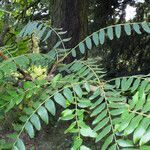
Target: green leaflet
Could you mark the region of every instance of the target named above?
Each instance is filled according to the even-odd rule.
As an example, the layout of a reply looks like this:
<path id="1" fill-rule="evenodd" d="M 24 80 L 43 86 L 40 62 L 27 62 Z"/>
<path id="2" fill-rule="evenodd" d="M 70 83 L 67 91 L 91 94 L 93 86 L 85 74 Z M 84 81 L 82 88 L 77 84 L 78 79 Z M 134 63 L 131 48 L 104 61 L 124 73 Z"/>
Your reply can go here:
<path id="1" fill-rule="evenodd" d="M 30 120 L 31 122 L 37 130 L 40 130 L 41 128 L 41 124 L 39 118 L 36 114 L 33 114 Z"/>
<path id="2" fill-rule="evenodd" d="M 146 96 L 144 92 L 141 98 L 139 96 L 139 99 L 135 107 L 135 109 L 136 111 L 144 109 L 143 108 L 144 104 L 146 100 Z"/>
<path id="3" fill-rule="evenodd" d="M 139 115 L 135 117 L 131 120 L 131 121 L 129 125 L 124 131 L 124 135 L 126 136 L 134 132 L 134 131 L 138 126 L 140 122 L 143 118 L 144 117 Z"/>
<path id="4" fill-rule="evenodd" d="M 142 27 L 144 30 L 145 31 L 148 33 L 150 33 L 150 27 L 147 22 L 144 22 L 140 25 L 142 25 Z"/>
<path id="5" fill-rule="evenodd" d="M 75 92 L 79 97 L 80 98 L 82 98 L 83 93 L 81 88 L 80 85 L 75 85 L 73 88 Z"/>
<path id="6" fill-rule="evenodd" d="M 72 51 L 72 56 L 75 57 L 77 56 L 76 51 L 77 50 L 73 49 L 72 49 L 71 53 Z"/>
<path id="7" fill-rule="evenodd" d="M 121 140 L 117 140 L 118 145 L 122 147 L 130 147 L 134 146 L 132 142 L 133 141 L 128 140 L 124 140 L 120 139 Z"/>
<path id="8" fill-rule="evenodd" d="M 74 110 L 68 109 L 67 109 L 62 112 L 62 116 L 61 119 L 64 120 L 70 120 L 74 118 L 76 116 L 72 113 L 74 113 Z"/>
<path id="9" fill-rule="evenodd" d="M 143 136 L 147 129 L 150 124 L 150 118 L 144 118 L 141 122 L 137 129 L 134 131 L 133 138 L 134 143 L 137 143 Z"/>
<path id="10" fill-rule="evenodd" d="M 96 132 L 95 132 L 89 127 L 87 128 L 81 128 L 80 131 L 81 135 L 85 137 L 92 137 L 93 138 L 97 136 Z"/>
<path id="11" fill-rule="evenodd" d="M 124 27 L 124 29 L 127 35 L 131 35 L 131 28 L 130 24 L 125 24 Z"/>
<path id="12" fill-rule="evenodd" d="M 49 30 L 51 31 L 47 31 L 49 32 L 47 33 L 45 38 L 43 39 L 43 43 L 45 41 L 51 36 L 52 30 Z"/>
<path id="13" fill-rule="evenodd" d="M 135 114 L 131 114 L 133 113 L 129 114 L 125 119 L 123 119 L 118 128 L 119 133 L 120 132 L 126 129 L 126 128 L 130 123 L 131 119 L 135 116 Z"/>
<path id="14" fill-rule="evenodd" d="M 60 105 L 65 108 L 66 108 L 66 100 L 62 94 L 60 93 L 56 93 L 54 96 L 55 101 Z"/>
<path id="15" fill-rule="evenodd" d="M 105 41 L 105 32 L 103 28 L 99 33 L 99 36 L 100 44 L 103 45 Z"/>
<path id="16" fill-rule="evenodd" d="M 54 46 L 53 48 L 56 49 L 62 44 L 62 41 L 58 41 Z"/>
<path id="17" fill-rule="evenodd" d="M 113 33 L 113 29 L 114 28 L 110 27 L 108 28 L 107 29 L 107 34 L 110 40 L 113 40 L 114 36 Z"/>
<path id="18" fill-rule="evenodd" d="M 82 144 L 83 140 L 80 138 L 76 137 L 74 141 L 73 147 L 74 148 L 70 150 L 78 150 L 79 148 Z"/>
<path id="19" fill-rule="evenodd" d="M 32 124 L 30 123 L 32 122 L 27 122 L 25 126 L 25 128 L 27 132 L 30 137 L 30 138 L 34 138 L 34 134 L 35 136 L 34 131 Z"/>
<path id="20" fill-rule="evenodd" d="M 90 37 L 87 37 L 85 40 L 86 45 L 88 49 L 92 49 L 92 42 Z"/>
<path id="21" fill-rule="evenodd" d="M 97 46 L 99 45 L 99 37 L 97 33 L 96 32 L 92 34 L 94 35 L 92 36 L 94 44 Z"/>
<path id="22" fill-rule="evenodd" d="M 88 98 L 91 100 L 93 100 L 101 94 L 99 87 L 93 94 L 93 95 Z"/>
<path id="23" fill-rule="evenodd" d="M 136 105 L 139 99 L 139 92 L 135 92 L 137 93 L 134 95 L 132 100 L 130 104 L 130 109 L 134 109 L 134 108 Z"/>
<path id="24" fill-rule="evenodd" d="M 91 114 L 90 116 L 92 117 L 97 115 L 103 111 L 105 109 L 106 105 L 107 104 L 103 103 L 95 109 L 94 110 Z"/>
<path id="25" fill-rule="evenodd" d="M 94 129 L 95 132 L 96 130 L 96 132 L 100 130 L 105 126 L 107 126 L 105 125 L 109 122 L 109 118 L 104 118 L 103 120 L 98 123 Z"/>
<path id="26" fill-rule="evenodd" d="M 106 150 L 113 140 L 113 135 L 110 135 L 105 141 L 103 145 L 102 144 L 102 149 L 100 150 Z"/>
<path id="27" fill-rule="evenodd" d="M 48 113 L 46 109 L 44 108 L 46 107 L 41 106 L 38 110 L 37 112 L 38 114 L 45 123 L 48 124 L 49 120 Z"/>
<path id="28" fill-rule="evenodd" d="M 82 99 L 77 101 L 79 102 L 78 105 L 81 109 L 82 108 L 90 107 L 92 103 L 91 102 L 90 100 L 86 99 Z"/>
<path id="29" fill-rule="evenodd" d="M 120 38 L 121 34 L 121 25 L 116 25 L 115 28 L 115 33 L 117 38 Z"/>
<path id="30" fill-rule="evenodd" d="M 103 102 L 104 98 L 102 97 L 97 100 L 96 99 L 96 103 L 95 101 L 90 108 L 91 109 L 93 109 Z"/>
<path id="31" fill-rule="evenodd" d="M 45 102 L 45 106 L 50 113 L 54 116 L 55 116 L 56 112 L 56 108 L 54 102 L 50 99 Z"/>
<path id="32" fill-rule="evenodd" d="M 106 117 L 107 113 L 107 110 L 104 111 L 98 115 L 92 123 L 94 125 L 98 123 L 105 117 Z"/>
<path id="33" fill-rule="evenodd" d="M 68 101 L 72 103 L 74 98 L 72 94 L 72 92 L 69 88 L 65 88 L 63 91 L 64 96 L 66 97 Z"/>
<path id="34" fill-rule="evenodd" d="M 82 54 L 86 53 L 85 52 L 85 47 L 84 43 L 81 42 L 79 45 L 79 49 Z"/>
<path id="35" fill-rule="evenodd" d="M 91 150 L 91 149 L 84 145 L 83 144 L 80 148 L 80 150 Z"/>
<path id="36" fill-rule="evenodd" d="M 87 81 L 84 85 L 87 92 L 90 92 L 91 90 L 91 89 L 90 85 Z"/>
<path id="37" fill-rule="evenodd" d="M 114 109 L 110 111 L 110 114 L 113 116 L 121 115 L 125 110 L 124 108 L 119 108 L 121 109 Z"/>
<path id="38" fill-rule="evenodd" d="M 22 140 L 20 139 L 18 139 L 16 145 L 16 147 L 20 150 L 25 150 L 25 146 Z"/>
<path id="39" fill-rule="evenodd" d="M 117 150 L 116 145 L 115 143 L 114 145 L 113 145 L 108 149 L 111 150 Z"/>
<path id="40" fill-rule="evenodd" d="M 132 87 L 131 90 L 132 93 L 139 87 L 141 80 L 140 78 L 137 78 L 134 82 Z"/>
<path id="41" fill-rule="evenodd" d="M 150 127 L 142 137 L 139 143 L 140 145 L 140 146 L 145 144 L 146 143 L 150 141 Z"/>
<path id="42" fill-rule="evenodd" d="M 134 78 L 131 77 L 127 80 L 124 78 L 121 83 L 122 89 L 124 91 L 130 90 L 129 89 L 132 83 Z"/>
<path id="43" fill-rule="evenodd" d="M 104 128 L 100 133 L 101 134 L 97 134 L 99 135 L 96 137 L 96 142 L 97 142 L 104 138 L 111 130 L 111 126 L 108 126 Z"/>
<path id="44" fill-rule="evenodd" d="M 134 23 L 133 25 L 133 29 L 134 29 L 136 33 L 141 34 L 143 32 L 140 31 L 140 27 L 138 23 Z"/>
<path id="45" fill-rule="evenodd" d="M 15 146 L 14 146 L 12 150 L 22 150 L 20 149 Z"/>

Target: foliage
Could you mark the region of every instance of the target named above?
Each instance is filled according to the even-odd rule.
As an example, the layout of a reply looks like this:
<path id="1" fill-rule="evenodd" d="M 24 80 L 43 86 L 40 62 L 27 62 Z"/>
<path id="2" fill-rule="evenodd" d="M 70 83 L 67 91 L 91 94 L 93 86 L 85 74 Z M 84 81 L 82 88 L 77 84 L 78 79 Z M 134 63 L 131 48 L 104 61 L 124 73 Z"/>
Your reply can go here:
<path id="1" fill-rule="evenodd" d="M 86 137 L 89 137 L 96 140 L 94 141 L 99 144 L 99 148 L 103 150 L 109 149 L 115 150 L 126 149 L 149 149 L 150 133 L 149 107 L 150 105 L 150 80 L 149 75 L 141 75 L 125 77 L 121 77 L 109 80 L 105 80 L 106 71 L 98 65 L 97 66 L 96 60 L 90 58 L 86 60 L 82 59 L 73 61 L 64 65 L 64 61 L 71 53 L 73 57 L 76 57 L 80 51 L 83 55 L 87 50 L 91 50 L 93 46 L 96 46 L 104 44 L 106 38 L 113 40 L 115 36 L 120 39 L 123 30 L 129 37 L 133 30 L 138 34 L 142 34 L 143 31 L 150 33 L 150 28 L 149 23 L 145 22 L 137 23 L 128 23 L 110 26 L 93 33 L 72 49 L 66 49 L 64 43 L 69 41 L 71 38 L 63 39 L 62 37 L 66 32 L 62 31 L 62 29 L 54 29 L 40 22 L 29 22 L 23 29 L 18 36 L 31 39 L 33 34 L 39 41 L 38 44 L 41 42 L 47 44 L 51 37 L 51 33 L 55 33 L 58 38 L 58 42 L 55 43 L 51 51 L 45 54 L 38 53 L 25 54 L 20 56 L 14 57 L 7 51 L 8 56 L 12 56 L 8 60 L 2 61 L 0 65 L 0 95 L 1 99 L 0 106 L 1 120 L 4 121 L 4 115 L 8 114 L 12 111 L 18 115 L 18 119 L 13 122 L 14 133 L 8 136 L 13 139 L 13 143 L 6 143 L 2 141 L 4 149 L 9 146 L 14 150 L 25 150 L 25 144 L 21 136 L 23 132 L 27 133 L 30 138 L 34 138 L 37 130 L 42 130 L 42 121 L 47 125 L 50 121 L 50 116 L 56 117 L 56 112 L 60 113 L 58 109 L 60 105 L 62 111 L 59 119 L 71 123 L 64 133 L 72 133 L 74 136 L 71 150 L 90 150 L 89 146 L 85 144 Z"/>

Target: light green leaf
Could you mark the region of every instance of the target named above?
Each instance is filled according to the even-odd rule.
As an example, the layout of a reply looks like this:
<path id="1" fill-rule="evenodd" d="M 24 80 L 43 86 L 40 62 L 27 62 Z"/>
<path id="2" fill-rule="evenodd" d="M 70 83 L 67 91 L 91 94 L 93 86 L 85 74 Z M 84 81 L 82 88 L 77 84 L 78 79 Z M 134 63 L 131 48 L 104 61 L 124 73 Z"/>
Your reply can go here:
<path id="1" fill-rule="evenodd" d="M 150 127 L 142 137 L 139 143 L 140 146 L 146 144 L 144 143 L 148 143 L 150 140 Z"/>
<path id="2" fill-rule="evenodd" d="M 134 108 L 136 105 L 139 99 L 139 92 L 136 92 L 136 93 L 133 97 L 132 101 L 130 103 L 130 109 L 134 109 Z"/>
<path id="3" fill-rule="evenodd" d="M 93 95 L 89 97 L 90 100 L 94 100 L 96 97 L 100 96 L 101 93 L 99 87 L 93 94 Z"/>
<path id="4" fill-rule="evenodd" d="M 65 88 L 63 91 L 64 96 L 66 97 L 68 101 L 72 103 L 74 99 L 73 94 L 72 96 L 72 92 L 69 88 Z"/>
<path id="5" fill-rule="evenodd" d="M 106 31 L 102 30 L 99 32 L 99 36 L 100 44 L 103 45 L 105 41 L 105 32 Z"/>
<path id="6" fill-rule="evenodd" d="M 30 137 L 30 138 L 34 138 L 34 130 L 32 124 L 29 122 L 27 122 L 25 126 L 25 128 L 27 132 Z"/>
<path id="7" fill-rule="evenodd" d="M 34 116 L 33 114 L 30 120 L 33 125 L 34 125 L 37 130 L 40 130 L 41 128 L 41 124 L 39 118 L 35 113 Z"/>
<path id="8" fill-rule="evenodd" d="M 85 137 L 92 137 L 93 138 L 97 136 L 96 132 L 89 127 L 87 128 L 81 128 L 80 131 L 81 135 Z"/>
<path id="9" fill-rule="evenodd" d="M 106 105 L 107 104 L 103 103 L 95 109 L 94 110 L 91 114 L 90 116 L 92 117 L 97 115 L 102 112 L 105 108 Z"/>
<path id="10" fill-rule="evenodd" d="M 90 85 L 87 81 L 84 85 L 87 92 L 90 92 L 91 90 Z"/>
<path id="11" fill-rule="evenodd" d="M 120 139 L 121 140 L 117 140 L 118 145 L 122 147 L 133 147 L 134 146 L 132 142 L 133 141 L 128 140 L 124 140 Z"/>
<path id="12" fill-rule="evenodd" d="M 97 134 L 99 135 L 96 137 L 96 142 L 97 142 L 104 138 L 111 130 L 111 126 L 108 126 L 104 128 L 100 133 L 101 134 Z"/>
<path id="13" fill-rule="evenodd" d="M 95 45 L 98 46 L 99 44 L 99 38 L 97 33 L 96 32 L 92 34 L 94 35 L 92 37 Z"/>
<path id="14" fill-rule="evenodd" d="M 45 39 L 44 37 L 43 42 L 47 40 L 50 36 L 52 32 L 52 30 L 49 30 L 51 31 L 47 31 L 49 32 L 47 33 Z"/>
<path id="15" fill-rule="evenodd" d="M 134 23 L 133 25 L 133 29 L 134 29 L 136 33 L 141 34 L 143 32 L 140 31 L 140 27 L 138 23 Z"/>
<path id="16" fill-rule="evenodd" d="M 115 33 L 117 38 L 120 38 L 121 34 L 121 25 L 117 25 L 116 27 L 115 25 Z"/>
<path id="17" fill-rule="evenodd" d="M 62 94 L 60 93 L 56 93 L 54 96 L 55 101 L 60 105 L 65 108 L 66 108 L 66 100 Z"/>
<path id="18" fill-rule="evenodd" d="M 136 115 L 132 113 L 133 114 L 127 114 L 129 115 L 125 118 L 123 120 L 118 128 L 119 133 L 120 132 L 127 128 L 127 127 L 130 123 L 131 119 Z"/>
<path id="19" fill-rule="evenodd" d="M 73 148 L 73 150 L 78 150 L 82 144 L 83 140 L 80 138 L 76 137 L 74 141 Z"/>
<path id="20" fill-rule="evenodd" d="M 90 108 L 91 109 L 93 109 L 103 102 L 104 98 L 102 97 L 97 100 L 96 99 L 96 103 L 95 101 Z"/>
<path id="21" fill-rule="evenodd" d="M 135 117 L 131 120 L 131 121 L 128 127 L 125 129 L 124 134 L 126 136 L 132 133 L 133 131 L 134 133 L 134 131 L 138 126 L 140 122 L 143 118 L 144 117 L 139 115 Z"/>
<path id="22" fill-rule="evenodd" d="M 117 150 L 116 145 L 117 144 L 113 144 L 109 149 L 110 150 Z"/>
<path id="23" fill-rule="evenodd" d="M 92 42 L 90 38 L 88 36 L 85 40 L 87 48 L 90 49 L 92 49 Z"/>
<path id="24" fill-rule="evenodd" d="M 131 28 L 130 24 L 125 24 L 124 27 L 124 29 L 127 35 L 131 35 Z"/>
<path id="25" fill-rule="evenodd" d="M 113 28 L 111 27 L 110 26 L 107 30 L 107 34 L 110 40 L 113 40 L 114 37 L 113 32 Z"/>
<path id="26" fill-rule="evenodd" d="M 104 110 L 103 112 L 98 115 L 92 123 L 94 125 L 98 123 L 105 117 L 106 117 L 107 113 L 107 110 Z"/>
<path id="27" fill-rule="evenodd" d="M 85 48 L 84 43 L 81 42 L 79 45 L 79 49 L 82 54 L 86 53 L 85 52 Z"/>
<path id="28" fill-rule="evenodd" d="M 77 53 L 76 55 L 76 50 L 74 49 L 73 48 L 71 52 L 73 57 L 76 57 Z"/>
<path id="29" fill-rule="evenodd" d="M 80 147 L 80 150 L 91 150 L 91 149 L 83 145 Z"/>
<path id="30" fill-rule="evenodd" d="M 98 123 L 94 129 L 94 131 L 98 131 L 104 127 L 104 125 L 105 127 L 108 122 L 109 122 L 109 118 L 104 118 L 103 120 Z"/>
<path id="31" fill-rule="evenodd" d="M 41 106 L 38 110 L 37 112 L 38 114 L 45 123 L 48 124 L 49 121 L 47 109 L 46 111 L 45 107 Z"/>
<path id="32" fill-rule="evenodd" d="M 45 106 L 50 113 L 54 116 L 55 116 L 56 112 L 56 108 L 54 102 L 50 99 L 45 102 Z"/>
<path id="33" fill-rule="evenodd" d="M 141 80 L 140 78 L 137 78 L 134 82 L 132 87 L 131 90 L 132 93 L 139 87 Z"/>
<path id="34" fill-rule="evenodd" d="M 62 114 L 61 119 L 64 120 L 70 120 L 74 118 L 76 116 L 73 114 L 74 110 L 68 109 L 67 109 L 63 111 Z"/>
<path id="35" fill-rule="evenodd" d="M 121 109 L 114 109 L 110 111 L 110 114 L 113 116 L 121 115 L 125 110 L 124 108 L 119 108 Z"/>
<path id="36" fill-rule="evenodd" d="M 148 33 L 150 33 L 150 28 L 147 22 L 143 22 L 142 24 L 142 28 Z"/>
<path id="37" fill-rule="evenodd" d="M 113 135 L 110 135 L 105 141 L 103 145 L 101 150 L 106 150 L 113 140 Z"/>
<path id="38" fill-rule="evenodd" d="M 81 109 L 82 108 L 90 107 L 92 103 L 91 102 L 90 100 L 86 99 L 82 100 L 77 100 L 79 101 L 78 105 Z"/>
<path id="39" fill-rule="evenodd" d="M 80 98 L 82 98 L 83 93 L 81 88 L 80 85 L 75 85 L 73 88 L 75 92 L 79 97 Z"/>
<path id="40" fill-rule="evenodd" d="M 12 150 L 21 150 L 19 149 L 15 146 L 13 146 Z"/>
<path id="41" fill-rule="evenodd" d="M 76 122 L 74 122 L 65 130 L 64 134 L 65 132 L 65 134 L 72 131 L 72 128 L 73 130 L 76 125 Z"/>
<path id="42" fill-rule="evenodd" d="M 150 124 L 150 118 L 144 118 L 141 122 L 137 129 L 135 131 L 133 135 L 133 139 L 134 143 L 137 143 L 144 134 L 145 133 L 147 129 Z"/>
<path id="43" fill-rule="evenodd" d="M 20 139 L 18 139 L 16 145 L 17 146 L 19 150 L 25 150 L 26 149 L 24 144 L 22 140 Z"/>

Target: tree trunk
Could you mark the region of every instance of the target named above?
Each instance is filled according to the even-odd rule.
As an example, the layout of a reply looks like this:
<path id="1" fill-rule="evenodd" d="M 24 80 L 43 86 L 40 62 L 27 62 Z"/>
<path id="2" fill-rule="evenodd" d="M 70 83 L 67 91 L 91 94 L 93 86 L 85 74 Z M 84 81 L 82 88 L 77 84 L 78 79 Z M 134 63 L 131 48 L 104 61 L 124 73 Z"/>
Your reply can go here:
<path id="1" fill-rule="evenodd" d="M 67 43 L 66 48 L 71 48 L 75 46 L 83 39 L 87 36 L 88 22 L 88 1 L 86 0 L 55 0 L 53 4 L 52 11 L 52 23 L 53 27 L 62 28 L 63 28 L 63 31 L 67 31 L 66 37 L 70 37 L 73 39 Z"/>

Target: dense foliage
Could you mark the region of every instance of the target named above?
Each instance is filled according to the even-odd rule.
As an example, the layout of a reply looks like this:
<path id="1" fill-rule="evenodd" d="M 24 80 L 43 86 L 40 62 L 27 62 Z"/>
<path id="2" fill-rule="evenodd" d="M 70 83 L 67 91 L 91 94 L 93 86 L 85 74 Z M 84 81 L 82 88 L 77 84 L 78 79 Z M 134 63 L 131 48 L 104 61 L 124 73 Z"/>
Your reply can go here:
<path id="1" fill-rule="evenodd" d="M 150 148 L 149 142 L 150 140 L 150 121 L 149 117 L 150 97 L 150 80 L 149 75 L 140 75 L 123 77 L 119 77 L 114 79 L 106 80 L 104 76 L 108 73 L 99 65 L 98 66 L 96 59 L 90 58 L 84 61 L 84 58 L 76 59 L 79 53 L 84 54 L 86 50 L 90 50 L 95 46 L 103 45 L 107 39 L 112 40 L 116 38 L 120 39 L 123 32 L 129 36 L 133 33 L 141 34 L 144 32 L 150 33 L 150 25 L 148 22 L 130 23 L 120 24 L 111 26 L 101 29 L 87 37 L 76 46 L 70 49 L 65 49 L 65 43 L 71 39 L 62 37 L 67 33 L 61 29 L 56 28 L 52 28 L 48 25 L 40 22 L 29 22 L 16 36 L 19 40 L 14 45 L 4 46 L 1 49 L 0 78 L 0 120 L 2 123 L 7 115 L 16 114 L 16 116 L 12 121 L 12 125 L 14 129 L 13 133 L 8 136 L 13 140 L 1 140 L 1 149 L 5 149 L 22 150 L 26 149 L 22 135 L 24 132 L 28 134 L 30 138 L 34 138 L 37 131 L 41 130 L 43 122 L 47 124 L 51 121 L 53 117 L 57 117 L 56 113 L 59 113 L 59 120 L 66 121 L 70 124 L 64 133 L 72 133 L 73 135 L 72 150 L 87 150 L 92 149 L 91 145 L 86 145 L 85 142 L 88 137 L 92 138 L 99 145 L 99 149 L 106 150 L 106 149 L 115 150 L 125 149 L 128 150 L 131 148 L 144 150 Z M 49 52 L 44 54 L 40 53 L 39 45 L 41 44 L 46 47 L 53 34 L 57 36 L 58 41 L 56 41 Z M 22 40 L 22 45 L 26 45 L 28 43 L 32 43 L 31 53 L 19 54 L 18 56 L 19 50 L 16 48 Z M 75 58 L 72 62 L 65 64 L 64 61 L 70 55 Z"/>

